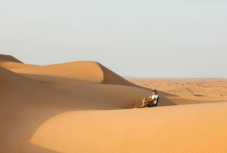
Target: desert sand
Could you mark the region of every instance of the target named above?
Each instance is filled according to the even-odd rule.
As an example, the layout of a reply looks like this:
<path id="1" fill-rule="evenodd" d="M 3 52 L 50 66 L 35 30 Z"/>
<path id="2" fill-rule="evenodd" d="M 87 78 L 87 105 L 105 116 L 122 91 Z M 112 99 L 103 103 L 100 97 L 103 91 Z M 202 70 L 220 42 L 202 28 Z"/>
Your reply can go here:
<path id="1" fill-rule="evenodd" d="M 196 80 L 190 79 L 148 79 L 124 78 L 118 75 L 99 63 L 88 61 L 81 61 L 42 66 L 37 66 L 23 63 L 11 56 L 0 55 L 0 98 L 0 152 L 3 153 L 139 153 L 183 153 L 202 152 L 206 153 L 211 152 L 223 153 L 227 152 L 227 110 L 227 96 L 225 92 L 225 85 L 227 80 L 209 79 L 200 79 Z M 135 105 L 141 105 L 141 100 L 151 94 L 151 88 L 157 88 L 159 92 L 160 98 L 159 106 L 154 108 L 134 109 Z"/>
<path id="2" fill-rule="evenodd" d="M 36 65 L 25 64 L 20 61 L 12 56 L 8 55 L 1 55 L 0 53 L 0 67 L 2 67 L 8 69 L 22 68 L 27 67 L 33 67 Z"/>
<path id="3" fill-rule="evenodd" d="M 151 78 L 127 78 L 126 76 L 126 79 L 135 84 L 148 88 L 156 88 L 162 91 L 182 97 L 209 97 L 213 96 L 214 97 L 218 97 L 227 96 L 227 78 Z"/>

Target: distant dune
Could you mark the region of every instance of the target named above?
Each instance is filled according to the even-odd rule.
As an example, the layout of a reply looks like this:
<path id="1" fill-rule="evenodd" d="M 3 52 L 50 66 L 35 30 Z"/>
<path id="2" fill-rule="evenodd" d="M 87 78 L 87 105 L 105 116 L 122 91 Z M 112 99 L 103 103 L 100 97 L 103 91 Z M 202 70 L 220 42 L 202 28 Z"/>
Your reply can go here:
<path id="1" fill-rule="evenodd" d="M 222 153 L 227 152 L 226 140 L 227 134 L 227 98 L 224 96 L 217 96 L 207 97 L 195 96 L 203 94 L 192 88 L 197 83 L 197 88 L 202 85 L 197 82 L 187 84 L 185 83 L 179 84 L 168 81 L 146 80 L 136 80 L 136 78 L 127 78 L 127 80 L 100 64 L 95 62 L 85 61 L 74 62 L 42 66 L 36 66 L 24 64 L 18 60 L 11 56 L 5 56 L 1 55 L 0 58 L 0 123 L 0 153 L 148 153 L 152 152 L 157 153 L 166 153 L 170 152 L 175 153 L 213 152 Z M 132 109 L 136 106 L 141 105 L 141 100 L 151 94 L 151 88 L 157 88 L 159 91 L 160 99 L 159 106 L 154 108 Z M 181 95 L 187 95 L 190 89 L 194 95 L 184 97 Z M 175 88 L 180 92 L 169 92 Z M 204 95 L 208 96 L 208 89 Z M 179 87 L 184 85 L 185 90 Z M 203 82 L 203 88 L 207 82 Z M 220 85 L 220 92 L 223 87 Z M 211 83 L 215 87 L 215 82 Z M 21 64 L 20 68 L 17 64 Z M 166 85 L 169 89 L 165 89 Z M 209 90 L 213 93 L 213 89 Z"/>
<path id="2" fill-rule="evenodd" d="M 0 54 L 0 67 L 2 67 L 6 69 L 13 69 L 20 68 L 29 67 L 33 67 L 36 65 L 24 64 L 20 61 L 12 56 L 8 55 L 4 55 Z"/>

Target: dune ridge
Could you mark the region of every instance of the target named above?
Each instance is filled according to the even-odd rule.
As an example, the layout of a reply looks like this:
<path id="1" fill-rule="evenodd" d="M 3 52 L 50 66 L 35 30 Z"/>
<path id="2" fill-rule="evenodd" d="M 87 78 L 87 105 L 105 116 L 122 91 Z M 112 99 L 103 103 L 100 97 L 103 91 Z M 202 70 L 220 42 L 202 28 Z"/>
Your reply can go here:
<path id="1" fill-rule="evenodd" d="M 62 83 L 61 79 L 60 81 L 52 81 L 55 80 L 54 77 L 58 77 L 64 79 L 73 79 L 77 80 L 78 83 L 80 79 L 84 84 L 85 82 L 92 83 L 113 84 L 122 85 L 135 86 L 137 86 L 132 83 L 121 77 L 115 73 L 105 67 L 99 63 L 88 61 L 77 61 L 79 62 L 74 62 L 58 64 L 49 65 L 45 66 L 41 66 L 34 68 L 24 68 L 13 70 L 14 72 L 19 73 L 27 77 L 34 79 L 38 81 L 44 82 L 43 79 L 47 83 L 61 84 Z M 39 77 L 35 78 L 36 75 L 39 75 Z M 69 84 L 71 83 L 67 83 L 65 84 Z M 73 82 L 74 83 L 77 81 Z"/>
<path id="2" fill-rule="evenodd" d="M 41 83 L 44 79 L 46 83 L 57 84 L 62 84 L 61 80 L 68 79 L 80 81 L 84 82 L 95 83 L 101 83 L 103 80 L 103 73 L 101 69 L 97 63 L 93 62 L 86 61 L 83 61 L 79 62 L 74 62 L 58 64 L 43 66 L 41 66 L 33 68 L 24 68 L 12 70 L 13 71 L 21 74 L 32 79 L 34 79 L 37 81 L 41 81 Z M 39 75 L 40 76 L 35 78 L 33 77 L 37 75 Z M 70 84 L 75 83 L 75 82 L 70 83 L 70 81 L 67 82 Z M 58 76 L 58 80 L 54 79 Z"/>
<path id="3" fill-rule="evenodd" d="M 4 55 L 0 54 L 0 67 L 2 67 L 8 69 L 13 69 L 22 68 L 29 67 L 33 67 L 36 65 L 25 64 L 20 61 L 14 57 L 9 55 Z"/>

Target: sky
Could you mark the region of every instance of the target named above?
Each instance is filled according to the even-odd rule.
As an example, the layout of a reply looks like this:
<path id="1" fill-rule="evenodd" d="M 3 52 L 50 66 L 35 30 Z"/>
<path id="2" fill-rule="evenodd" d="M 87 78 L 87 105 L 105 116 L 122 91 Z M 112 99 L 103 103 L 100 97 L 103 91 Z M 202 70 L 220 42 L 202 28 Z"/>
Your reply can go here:
<path id="1" fill-rule="evenodd" d="M 37 1 L 25 0 L 0 0 L 0 53 L 11 55 L 28 64 L 46 65 L 60 63 L 76 61 L 97 61 L 121 76 L 140 77 L 144 77 L 149 78 L 153 77 L 178 78 L 184 77 L 189 78 L 227 78 L 227 0 L 189 0 L 185 1 L 175 0 L 116 0 L 112 1 L 102 0 L 41 0 Z"/>

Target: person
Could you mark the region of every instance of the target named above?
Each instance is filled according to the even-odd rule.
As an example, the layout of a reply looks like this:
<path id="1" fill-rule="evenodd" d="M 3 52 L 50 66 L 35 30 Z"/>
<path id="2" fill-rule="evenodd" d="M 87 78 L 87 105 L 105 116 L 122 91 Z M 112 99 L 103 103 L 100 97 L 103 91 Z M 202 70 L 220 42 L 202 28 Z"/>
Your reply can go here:
<path id="1" fill-rule="evenodd" d="M 150 107 L 154 107 L 158 106 L 159 98 L 159 97 L 158 93 L 156 89 L 152 89 L 152 94 L 154 95 L 152 95 L 148 98 L 144 98 L 142 101 L 142 106 L 139 108 Z"/>

